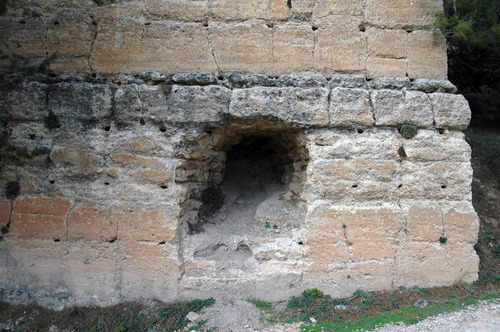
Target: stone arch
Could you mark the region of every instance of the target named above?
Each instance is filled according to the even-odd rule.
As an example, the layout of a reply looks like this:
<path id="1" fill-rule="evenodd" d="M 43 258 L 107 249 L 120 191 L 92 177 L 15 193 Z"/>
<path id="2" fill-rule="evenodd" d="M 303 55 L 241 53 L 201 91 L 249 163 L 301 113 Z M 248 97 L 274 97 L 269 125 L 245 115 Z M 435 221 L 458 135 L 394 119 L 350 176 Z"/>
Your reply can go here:
<path id="1" fill-rule="evenodd" d="M 304 256 L 305 251 L 301 232 L 305 216 L 306 204 L 303 198 L 303 189 L 309 155 L 303 130 L 284 123 L 259 120 L 249 121 L 235 121 L 215 129 L 205 131 L 191 147 L 179 153 L 180 160 L 176 172 L 176 181 L 184 185 L 187 192 L 186 199 L 181 203 L 182 215 L 179 236 L 180 250 L 179 255 L 183 268 L 183 281 L 188 283 L 202 280 L 211 284 L 207 289 L 217 289 L 217 282 L 223 283 L 232 280 L 242 285 L 236 285 L 243 290 L 254 287 L 247 282 L 256 282 L 255 275 L 262 275 L 269 261 L 286 262 L 287 267 L 273 271 L 273 276 L 282 273 L 285 279 L 291 278 L 285 285 L 293 284 L 299 273 L 289 269 L 289 262 Z M 216 278 L 203 279 L 209 274 Z"/>

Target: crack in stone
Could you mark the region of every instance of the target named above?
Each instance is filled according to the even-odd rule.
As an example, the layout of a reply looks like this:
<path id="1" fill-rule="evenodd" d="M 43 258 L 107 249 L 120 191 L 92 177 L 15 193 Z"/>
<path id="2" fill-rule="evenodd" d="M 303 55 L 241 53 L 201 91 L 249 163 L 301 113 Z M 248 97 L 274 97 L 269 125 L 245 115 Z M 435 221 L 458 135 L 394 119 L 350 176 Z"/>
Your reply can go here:
<path id="1" fill-rule="evenodd" d="M 210 38 L 210 32 L 208 31 L 208 27 L 207 27 L 204 29 L 207 42 L 207 45 L 209 49 L 209 51 L 213 59 L 216 69 L 215 76 L 219 76 L 220 70 L 219 64 L 218 64 L 215 52 L 213 48 L 212 42 Z"/>
<path id="2" fill-rule="evenodd" d="M 89 53 L 87 59 L 87 64 L 91 73 L 93 72 L 93 69 L 91 63 L 91 58 L 94 46 L 95 43 L 98 35 L 98 25 L 97 23 L 93 18 L 91 14 L 90 17 L 92 19 L 91 26 L 91 30 L 94 34 L 93 39 L 90 45 L 89 49 Z"/>

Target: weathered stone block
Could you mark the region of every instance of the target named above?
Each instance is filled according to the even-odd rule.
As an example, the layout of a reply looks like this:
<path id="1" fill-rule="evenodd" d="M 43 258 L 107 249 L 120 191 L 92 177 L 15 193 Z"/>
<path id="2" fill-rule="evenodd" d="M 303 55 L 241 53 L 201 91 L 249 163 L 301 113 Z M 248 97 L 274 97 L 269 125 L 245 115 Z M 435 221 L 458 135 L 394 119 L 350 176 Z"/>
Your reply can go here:
<path id="1" fill-rule="evenodd" d="M 90 55 L 92 44 L 96 32 L 90 16 L 84 11 L 76 9 L 64 9 L 57 12 L 47 26 L 47 43 L 46 47 L 49 54 L 57 52 L 58 56 L 57 60 L 53 62 L 51 67 L 56 70 L 67 71 L 84 71 L 89 69 L 87 61 L 85 61 Z"/>
<path id="2" fill-rule="evenodd" d="M 178 218 L 170 211 L 168 207 L 136 207 L 138 208 L 121 209 L 118 226 L 118 240 L 161 242 L 176 242 Z"/>
<path id="3" fill-rule="evenodd" d="M 441 134 L 435 130 L 425 130 L 421 129 L 416 136 L 409 140 L 402 141 L 402 145 L 405 151 L 408 160 L 413 161 L 442 161 L 465 162 L 470 161 L 471 149 L 467 142 L 464 140 L 465 135 L 461 132 L 451 131 Z"/>
<path id="4" fill-rule="evenodd" d="M 346 160 L 342 159 L 328 160 L 323 160 L 319 159 L 314 161 L 312 167 L 312 180 L 317 181 L 320 183 L 334 183 L 339 180 L 348 180 L 353 182 L 366 180 L 385 181 L 390 181 L 394 178 L 395 174 L 398 170 L 397 162 L 392 160 L 373 160 L 369 159 L 357 160 Z"/>
<path id="5" fill-rule="evenodd" d="M 11 17 L 0 17 L 0 36 L 3 41 L 1 48 L 2 54 L 11 54 L 11 50 L 15 50 L 16 55 L 24 57 L 28 59 L 30 65 L 37 65 L 46 57 L 45 45 L 46 31 L 44 23 L 41 18 L 35 19 L 23 19 L 19 20 Z M 11 64 L 5 63 L 6 67 Z"/>
<path id="6" fill-rule="evenodd" d="M 394 207 L 389 208 L 385 207 L 377 208 L 372 208 L 360 207 L 352 212 L 348 211 L 344 212 L 343 217 L 344 224 L 346 225 L 346 236 L 348 241 L 354 244 L 369 240 L 370 241 L 386 243 L 391 244 L 395 237 L 404 227 L 404 221 L 400 212 Z"/>
<path id="7" fill-rule="evenodd" d="M 407 71 L 407 61 L 404 59 L 396 59 L 386 58 L 372 57 L 368 57 L 366 61 L 366 65 L 367 75 L 370 77 L 385 76 L 383 75 L 396 77 L 399 76 L 405 76 Z"/>
<path id="8" fill-rule="evenodd" d="M 349 247 L 349 256 L 351 260 L 356 262 L 361 261 L 375 260 L 388 259 L 394 259 L 396 255 L 397 246 L 394 240 L 384 241 L 371 241 L 369 237 L 364 240 L 360 241 L 352 242 Z M 369 273 L 374 271 L 365 271 Z"/>
<path id="9" fill-rule="evenodd" d="M 138 179 L 147 181 L 154 184 L 157 184 L 163 187 L 167 187 L 172 177 L 171 173 L 166 171 L 160 170 L 139 170 L 141 171 L 136 171 L 132 173 L 132 177 L 133 176 Z"/>
<path id="10" fill-rule="evenodd" d="M 370 88 L 380 90 L 380 89 L 399 90 L 409 90 L 411 86 L 411 81 L 406 77 L 375 77 L 370 83 Z"/>
<path id="11" fill-rule="evenodd" d="M 98 23 L 97 36 L 91 58 L 92 69 L 105 73 L 114 73 L 119 72 L 136 73 L 148 70 L 155 70 L 171 74 L 179 72 L 195 71 L 204 72 L 214 72 L 216 67 L 211 54 L 204 29 L 202 23 L 185 23 L 162 21 L 146 24 L 129 16 L 116 15 L 111 6 L 95 17 Z"/>
<path id="12" fill-rule="evenodd" d="M 362 0 L 323 0 L 325 1 L 316 2 L 314 7 L 313 14 L 313 18 L 316 19 L 321 18 L 332 15 L 345 16 L 362 16 L 364 11 L 363 7 L 364 5 Z"/>
<path id="13" fill-rule="evenodd" d="M 97 172 L 102 164 L 103 160 L 100 156 L 96 155 L 90 147 L 84 144 L 80 145 L 73 143 L 61 146 L 56 144 L 51 150 L 50 156 L 51 160 L 56 166 L 61 168 L 70 166 L 69 172 L 72 174 L 89 174 Z"/>
<path id="14" fill-rule="evenodd" d="M 436 92 L 441 93 L 449 93 L 454 94 L 458 91 L 457 87 L 447 80 L 442 80 L 423 78 L 417 78 L 412 83 L 412 88 L 423 92 L 430 93 Z"/>
<path id="15" fill-rule="evenodd" d="M 190 22 L 198 22 L 207 20 L 209 13 L 209 0 L 198 0 L 194 1 L 184 0 L 144 0 L 137 3 L 144 3 L 144 7 L 147 8 L 148 13 L 157 18 L 167 18 L 175 20 Z"/>
<path id="16" fill-rule="evenodd" d="M 112 101 L 112 92 L 109 86 L 96 84 L 82 83 L 61 83 L 53 86 L 49 93 L 48 107 L 57 117 L 66 118 L 72 118 L 80 120 L 96 120 L 111 115 Z"/>
<path id="17" fill-rule="evenodd" d="M 381 57 L 395 59 L 401 59 L 406 58 L 407 52 L 407 44 L 408 34 L 406 30 L 398 29 L 382 29 L 370 27 L 366 29 L 367 37 L 368 52 L 376 56 Z M 380 76 L 401 76 L 399 75 L 391 75 L 388 74 Z"/>
<path id="18" fill-rule="evenodd" d="M 291 11 L 286 4 L 286 0 L 269 1 L 263 0 L 235 1 L 229 0 L 216 0 L 210 8 L 210 12 L 216 17 L 220 19 L 227 20 L 241 21 L 256 18 L 260 19 L 281 20 L 285 19 L 290 15 Z"/>
<path id="19" fill-rule="evenodd" d="M 438 93 L 428 94 L 431 101 L 435 119 L 436 127 L 463 130 L 467 128 L 470 122 L 471 116 L 471 112 L 467 100 L 461 95 L 457 95 Z"/>
<path id="20" fill-rule="evenodd" d="M 286 88 L 264 88 L 239 89 L 233 91 L 229 110 L 229 114 L 233 117 L 239 119 L 253 119 L 258 118 L 271 119 L 275 119 L 303 126 L 325 126 L 328 122 L 328 96 L 329 92 L 327 88 L 313 88 L 305 89 L 288 87 Z"/>
<path id="21" fill-rule="evenodd" d="M 365 17 L 367 18 L 368 22 L 380 27 L 400 28 L 403 27 L 432 27 L 435 17 L 435 13 L 443 10 L 441 1 L 431 0 L 408 1 L 394 0 L 367 0 L 365 6 Z"/>
<path id="22" fill-rule="evenodd" d="M 315 57 L 315 70 L 328 72 L 333 70 L 354 71 L 359 71 L 365 69 L 365 61 L 366 39 L 358 27 L 361 23 L 361 18 L 351 19 L 346 19 L 336 16 L 330 16 L 317 22 L 319 28 L 316 32 Z"/>
<path id="23" fill-rule="evenodd" d="M 409 34 L 408 51 L 408 75 L 409 79 L 420 78 L 447 79 L 447 65 L 446 42 L 445 38 L 441 35 L 436 35 L 431 31 L 414 31 Z"/>
<path id="24" fill-rule="evenodd" d="M 248 21 L 237 24 L 230 24 L 222 23 L 211 25 L 208 30 L 208 32 L 219 69 L 223 71 L 263 72 L 273 67 L 273 29 L 262 23 L 254 21 Z"/>
<path id="25" fill-rule="evenodd" d="M 336 126 L 346 127 L 353 126 L 372 126 L 374 123 L 373 115 L 370 104 L 368 91 L 363 89 L 334 88 L 331 93 L 330 98 L 330 107 L 329 111 L 330 119 L 330 123 Z"/>
<path id="26" fill-rule="evenodd" d="M 121 152 L 119 149 L 111 153 L 111 159 L 115 162 L 124 166 L 139 167 L 143 167 L 156 169 L 164 167 L 162 166 L 164 165 L 155 158 L 147 157 Z"/>
<path id="27" fill-rule="evenodd" d="M 151 90 L 157 91 L 158 87 L 150 86 L 140 86 L 133 84 L 122 86 L 116 90 L 114 97 L 115 107 L 115 116 L 120 122 L 131 121 L 137 121 L 141 118 L 145 118 L 147 114 L 147 108 L 150 104 L 151 100 L 145 99 L 145 104 L 144 105 L 141 99 L 141 89 L 145 90 L 145 98 L 150 97 L 148 93 Z"/>
<path id="28" fill-rule="evenodd" d="M 314 65 L 313 59 L 314 49 L 314 34 L 309 25 L 302 23 L 288 23 L 276 25 L 273 32 L 272 57 L 273 61 L 272 72 L 287 72 L 301 70 L 308 70 L 313 69 Z"/>
<path id="29" fill-rule="evenodd" d="M 66 219 L 72 204 L 71 202 L 58 198 L 27 198 L 16 200 L 11 218 L 12 221 L 8 235 L 23 238 L 39 238 L 60 239 L 65 238 L 67 234 Z"/>
<path id="30" fill-rule="evenodd" d="M 97 208 L 93 205 L 89 203 L 84 203 L 84 204 L 76 206 L 69 215 L 68 220 L 68 239 L 77 239 L 94 240 L 103 239 L 109 242 L 117 238 L 118 217 L 118 211 L 115 209 L 107 209 L 103 211 Z"/>
<path id="31" fill-rule="evenodd" d="M 426 94 L 421 92 L 412 91 L 375 90 L 377 91 L 371 91 L 370 96 L 376 125 L 381 126 L 398 126 L 406 123 L 410 123 L 420 127 L 427 128 L 433 126 L 433 115 L 430 101 Z"/>
<path id="32" fill-rule="evenodd" d="M 420 241 L 437 242 L 444 233 L 441 211 L 438 207 L 422 203 L 420 200 L 417 203 L 411 204 L 407 207 L 408 211 L 406 216 L 408 231 L 413 241 Z"/>
<path id="33" fill-rule="evenodd" d="M 0 227 L 2 226 L 6 226 L 9 220 L 10 220 L 11 206 L 10 201 L 0 200 Z"/>
<path id="34" fill-rule="evenodd" d="M 6 92 L 4 104 L 5 109 L 4 110 L 8 115 L 9 119 L 17 120 L 38 121 L 42 121 L 48 114 L 46 107 L 47 85 L 36 82 L 26 82 L 21 85 L 19 89 L 12 89 Z"/>
<path id="35" fill-rule="evenodd" d="M 458 212 L 450 211 L 443 216 L 445 231 L 446 236 L 450 242 L 459 242 L 463 241 L 473 245 L 477 242 L 478 233 L 479 229 L 479 221 L 477 216 L 475 212 L 470 209 L 470 212 Z"/>
<path id="36" fill-rule="evenodd" d="M 163 119 L 164 121 L 178 123 L 218 123 L 222 121 L 224 116 L 228 112 L 231 95 L 231 91 L 226 88 L 218 86 L 186 86 L 174 85 L 170 93 L 167 97 L 167 109 L 158 110 L 161 114 L 154 114 L 150 111 L 149 116 Z"/>

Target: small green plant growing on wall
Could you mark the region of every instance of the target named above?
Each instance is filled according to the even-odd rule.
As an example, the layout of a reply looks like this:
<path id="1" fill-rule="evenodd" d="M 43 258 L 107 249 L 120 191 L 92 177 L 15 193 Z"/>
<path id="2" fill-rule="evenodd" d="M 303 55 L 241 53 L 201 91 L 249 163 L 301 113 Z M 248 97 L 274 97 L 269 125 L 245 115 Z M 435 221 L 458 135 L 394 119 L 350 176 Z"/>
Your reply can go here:
<path id="1" fill-rule="evenodd" d="M 9 183 L 8 181 L 5 191 L 5 196 L 9 199 L 14 199 L 19 195 L 20 191 L 20 186 L 18 181 L 10 181 Z"/>
<path id="2" fill-rule="evenodd" d="M 8 233 L 9 229 L 9 227 L 7 226 L 2 226 L 0 229 L 1 234 L 4 235 Z"/>
<path id="3" fill-rule="evenodd" d="M 49 111 L 48 115 L 44 120 L 45 126 L 49 129 L 51 130 L 60 127 L 60 124 L 55 114 L 51 111 Z"/>
<path id="4" fill-rule="evenodd" d="M 446 244 L 447 242 L 447 238 L 442 236 L 439 238 L 439 242 L 442 244 Z"/>
<path id="5" fill-rule="evenodd" d="M 36 147 L 31 151 L 31 155 L 32 157 L 36 157 L 41 155 L 45 155 L 50 153 L 50 149 L 48 147 L 44 146 L 39 146 L 37 147 Z"/>
<path id="6" fill-rule="evenodd" d="M 408 124 L 403 124 L 400 129 L 399 131 L 402 136 L 406 139 L 412 139 L 418 132 L 418 127 L 414 125 Z"/>
<path id="7" fill-rule="evenodd" d="M 37 66 L 30 66 L 23 68 L 20 70 L 23 76 L 29 76 L 37 74 L 53 74 L 53 70 L 49 68 L 53 62 L 58 58 L 58 54 L 59 53 L 55 52 L 48 56 Z"/>

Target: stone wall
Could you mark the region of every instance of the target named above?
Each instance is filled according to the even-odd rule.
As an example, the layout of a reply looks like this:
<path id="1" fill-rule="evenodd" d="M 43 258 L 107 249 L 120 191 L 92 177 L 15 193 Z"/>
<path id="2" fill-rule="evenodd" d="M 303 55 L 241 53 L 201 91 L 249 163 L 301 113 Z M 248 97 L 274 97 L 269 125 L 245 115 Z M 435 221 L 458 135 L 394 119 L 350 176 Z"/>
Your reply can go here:
<path id="1" fill-rule="evenodd" d="M 296 72 L 314 72 L 329 76 L 338 73 L 363 74 L 368 77 L 387 76 L 406 76 L 410 78 L 430 78 L 445 79 L 447 75 L 446 45 L 444 37 L 431 31 L 435 13 L 442 10 L 442 0 L 291 0 L 289 8 L 287 0 L 249 0 L 245 1 L 223 0 L 29 0 L 1 0 L 6 6 L 0 14 L 0 67 L 13 70 L 27 66 L 36 66 L 50 54 L 57 52 L 59 57 L 52 67 L 59 72 L 75 71 L 92 75 L 124 73 L 137 74 L 142 71 L 155 70 L 170 75 L 182 72 L 205 72 L 217 75 L 228 72 L 252 72 L 276 76 Z"/>
<path id="2" fill-rule="evenodd" d="M 157 72 L 144 72 L 137 75 L 123 75 L 86 81 L 78 75 L 36 76 L 21 80 L 17 74 L 5 76 L 0 95 L 0 107 L 2 130 L 0 222 L 6 232 L 0 242 L 0 298 L 15 302 L 39 301 L 46 306 L 58 308 L 75 304 L 105 305 L 124 301 L 156 298 L 164 300 L 221 295 L 237 298 L 254 296 L 267 300 L 283 299 L 315 286 L 336 297 L 349 295 L 356 290 L 381 290 L 417 285 L 424 287 L 475 281 L 479 263 L 473 247 L 477 239 L 478 221 L 471 203 L 471 179 L 470 150 L 461 131 L 469 125 L 470 112 L 467 102 L 450 82 L 441 80 L 380 77 L 368 80 L 363 75 L 284 75 L 273 77 L 261 74 L 224 73 L 217 76 L 205 73 L 180 73 L 168 78 Z M 276 174 L 262 170 L 263 177 L 279 174 L 279 181 L 265 188 L 262 200 L 257 202 L 241 193 L 233 204 L 253 213 L 231 221 L 231 211 L 213 212 L 231 201 L 229 176 L 237 183 L 246 176 L 236 167 L 229 171 L 231 155 L 245 139 L 264 139 Z M 404 138 L 400 132 L 405 125 L 419 129 L 414 137 Z M 255 190 L 245 184 L 240 191 Z M 221 202 L 211 200 L 219 194 Z"/>

